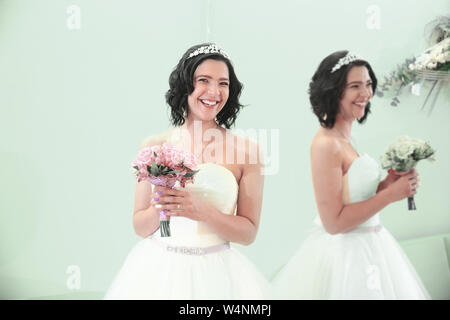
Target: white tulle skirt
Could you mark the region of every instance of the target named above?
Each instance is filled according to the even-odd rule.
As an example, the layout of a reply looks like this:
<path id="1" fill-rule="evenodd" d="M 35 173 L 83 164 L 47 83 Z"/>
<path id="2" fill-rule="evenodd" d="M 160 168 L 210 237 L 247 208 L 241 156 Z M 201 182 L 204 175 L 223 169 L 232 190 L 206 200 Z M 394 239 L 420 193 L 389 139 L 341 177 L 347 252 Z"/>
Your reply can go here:
<path id="1" fill-rule="evenodd" d="M 269 283 L 250 261 L 250 260 L 233 248 L 201 256 L 170 252 L 164 249 L 153 240 L 149 238 L 139 241 L 128 255 L 121 269 L 113 281 L 104 298 L 109 299 L 217 299 L 225 300 L 238 299 L 269 299 L 270 295 Z"/>
<path id="2" fill-rule="evenodd" d="M 274 296 L 278 299 L 431 299 L 416 272 L 403 251 L 391 234 L 382 225 L 378 231 L 372 231 L 356 230 L 348 233 L 332 235 L 328 233 L 320 226 L 314 226 L 301 246 L 273 281 Z"/>

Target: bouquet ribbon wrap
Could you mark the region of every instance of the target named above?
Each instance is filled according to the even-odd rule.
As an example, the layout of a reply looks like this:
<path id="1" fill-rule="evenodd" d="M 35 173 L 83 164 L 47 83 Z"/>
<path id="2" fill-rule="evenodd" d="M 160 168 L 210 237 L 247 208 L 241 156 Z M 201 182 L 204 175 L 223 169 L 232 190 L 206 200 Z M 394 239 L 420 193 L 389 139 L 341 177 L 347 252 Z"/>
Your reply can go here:
<path id="1" fill-rule="evenodd" d="M 177 177 L 159 176 L 157 177 L 149 177 L 148 179 L 150 183 L 156 186 L 160 186 L 170 188 L 172 189 L 175 185 L 177 180 Z M 161 237 L 169 237 L 171 236 L 170 229 L 170 218 L 165 211 L 161 211 L 160 214 L 160 233 Z"/>

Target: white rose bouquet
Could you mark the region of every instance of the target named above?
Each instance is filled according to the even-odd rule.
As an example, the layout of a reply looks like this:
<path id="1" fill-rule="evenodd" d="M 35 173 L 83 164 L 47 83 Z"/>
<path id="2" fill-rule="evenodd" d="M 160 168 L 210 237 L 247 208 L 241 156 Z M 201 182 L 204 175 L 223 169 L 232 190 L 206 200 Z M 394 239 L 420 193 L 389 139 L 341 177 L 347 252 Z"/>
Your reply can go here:
<path id="1" fill-rule="evenodd" d="M 435 152 L 427 142 L 406 136 L 400 136 L 393 143 L 389 145 L 384 154 L 381 158 L 381 162 L 383 169 L 392 169 L 396 171 L 403 172 L 409 171 L 415 167 L 418 161 L 425 159 L 432 161 L 435 160 L 433 156 Z M 408 197 L 408 210 L 416 210 L 415 202 L 413 197 Z"/>

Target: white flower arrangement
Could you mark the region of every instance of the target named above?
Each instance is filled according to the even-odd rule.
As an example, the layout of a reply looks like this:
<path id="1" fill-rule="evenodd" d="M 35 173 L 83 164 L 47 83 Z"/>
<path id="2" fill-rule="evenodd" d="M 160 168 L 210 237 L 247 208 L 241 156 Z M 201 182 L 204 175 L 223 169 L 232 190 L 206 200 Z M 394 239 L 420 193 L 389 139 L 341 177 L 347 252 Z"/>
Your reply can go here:
<path id="1" fill-rule="evenodd" d="M 433 108 L 442 86 L 447 83 L 450 78 L 450 16 L 443 16 L 436 19 L 429 24 L 431 27 L 429 45 L 430 47 L 424 51 L 421 55 L 407 59 L 386 76 L 380 81 L 379 88 L 376 92 L 377 96 L 382 97 L 386 94 L 393 94 L 391 105 L 395 107 L 401 102 L 399 98 L 405 88 L 410 88 L 412 93 L 417 92 L 417 86 L 421 86 L 426 81 L 433 81 L 434 83 L 428 93 L 424 103 L 421 109 L 425 107 L 431 94 L 436 86 L 434 102 L 431 103 L 429 115 Z"/>
<path id="2" fill-rule="evenodd" d="M 420 160 L 427 159 L 431 161 L 435 160 L 434 156 L 435 152 L 427 142 L 406 136 L 401 136 L 388 146 L 384 154 L 381 158 L 381 162 L 383 169 L 392 169 L 399 172 L 406 172 L 414 168 Z M 416 209 L 413 197 L 408 197 L 408 209 L 412 211 Z"/>
<path id="3" fill-rule="evenodd" d="M 411 170 L 415 167 L 418 161 L 425 159 L 432 161 L 435 160 L 433 156 L 435 152 L 428 143 L 422 140 L 413 138 L 406 136 L 401 136 L 388 146 L 384 154 L 381 158 L 381 162 L 383 169 L 391 169 L 402 172 Z"/>
<path id="4" fill-rule="evenodd" d="M 443 66 L 450 62 L 450 38 L 446 38 L 425 51 L 423 54 L 416 58 L 413 63 L 409 64 L 408 68 L 412 71 L 429 70 L 437 70 L 438 66 Z M 448 65 L 447 68 L 439 68 L 440 69 L 448 69 Z"/>

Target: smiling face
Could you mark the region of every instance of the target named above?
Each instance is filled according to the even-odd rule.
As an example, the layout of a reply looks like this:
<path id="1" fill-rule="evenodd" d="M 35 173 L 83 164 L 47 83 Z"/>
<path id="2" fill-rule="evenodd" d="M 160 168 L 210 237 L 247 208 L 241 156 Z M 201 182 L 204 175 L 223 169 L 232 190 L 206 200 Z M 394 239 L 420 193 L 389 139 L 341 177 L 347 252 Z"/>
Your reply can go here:
<path id="1" fill-rule="evenodd" d="M 353 66 L 347 74 L 347 79 L 345 88 L 340 101 L 340 109 L 339 114 L 345 119 L 361 119 L 364 115 L 366 106 L 373 95 L 372 82 L 368 71 L 365 66 Z"/>
<path id="2" fill-rule="evenodd" d="M 229 95 L 229 84 L 230 84 L 228 68 L 225 62 L 217 60 L 208 59 L 199 64 L 193 75 L 193 82 L 194 90 L 188 97 L 188 103 L 189 107 L 188 118 L 191 120 L 210 121 L 214 121 L 217 115 L 227 102 Z"/>

